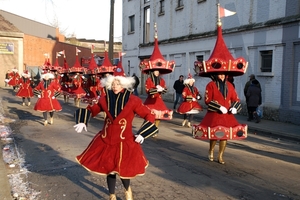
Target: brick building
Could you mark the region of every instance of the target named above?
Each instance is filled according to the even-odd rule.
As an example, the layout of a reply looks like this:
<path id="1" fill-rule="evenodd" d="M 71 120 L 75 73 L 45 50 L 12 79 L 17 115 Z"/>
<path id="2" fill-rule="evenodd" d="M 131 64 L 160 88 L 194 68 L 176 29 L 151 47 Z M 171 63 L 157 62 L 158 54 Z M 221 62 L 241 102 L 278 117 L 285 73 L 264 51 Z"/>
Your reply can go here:
<path id="1" fill-rule="evenodd" d="M 49 54 L 50 62 L 54 65 L 56 58 L 56 53 L 65 50 L 66 59 L 69 66 L 71 67 L 74 65 L 76 56 L 76 47 L 82 51 L 78 55 L 79 59 L 84 58 L 91 58 L 91 46 L 94 45 L 97 51 L 93 55 L 104 56 L 104 45 L 105 41 L 88 40 L 73 38 L 66 39 L 65 36 L 59 33 L 59 29 L 54 27 L 37 22 L 2 10 L 0 10 L 0 68 L 1 66 L 0 75 L 0 87 L 4 87 L 4 82 L 6 71 L 16 67 L 20 73 L 27 68 L 33 75 L 40 73 L 40 67 L 45 63 L 45 54 Z M 119 52 L 122 47 L 122 43 L 114 43 L 114 58 L 118 58 Z M 63 57 L 58 57 L 59 65 L 63 66 Z"/>

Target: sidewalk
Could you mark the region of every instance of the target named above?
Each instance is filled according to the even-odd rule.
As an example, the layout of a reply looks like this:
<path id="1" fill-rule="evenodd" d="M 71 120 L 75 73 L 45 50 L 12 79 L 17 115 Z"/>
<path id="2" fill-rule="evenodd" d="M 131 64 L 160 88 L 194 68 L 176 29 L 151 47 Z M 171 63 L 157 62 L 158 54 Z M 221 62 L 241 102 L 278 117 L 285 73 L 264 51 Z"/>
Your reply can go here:
<path id="1" fill-rule="evenodd" d="M 250 131 L 253 132 L 257 131 L 267 136 L 270 136 L 276 138 L 284 138 L 293 140 L 300 141 L 300 126 L 292 124 L 285 123 L 266 120 L 262 119 L 260 123 L 248 122 L 246 116 L 238 115 L 237 113 L 236 117 L 238 121 L 242 124 L 247 124 Z M 2 158 L 2 161 L 0 161 L 0 200 L 10 200 L 13 198 L 10 194 L 10 186 L 7 175 L 7 167 Z M 7 88 L 0 88 L 0 101 L 2 101 L 4 97 L 7 98 L 14 98 Z M 205 116 L 206 110 L 194 116 L 194 122 L 200 122 L 203 118 Z M 173 108 L 173 102 L 165 102 L 167 107 L 171 109 Z M 178 118 L 182 119 L 182 115 L 177 114 L 179 113 L 174 113 L 173 118 Z M 139 97 L 144 101 L 146 97 L 143 95 Z M 6 109 L 1 107 L 0 112 Z M 3 150 L 3 142 L 1 147 Z M 2 156 L 2 151 L 1 154 Z"/>

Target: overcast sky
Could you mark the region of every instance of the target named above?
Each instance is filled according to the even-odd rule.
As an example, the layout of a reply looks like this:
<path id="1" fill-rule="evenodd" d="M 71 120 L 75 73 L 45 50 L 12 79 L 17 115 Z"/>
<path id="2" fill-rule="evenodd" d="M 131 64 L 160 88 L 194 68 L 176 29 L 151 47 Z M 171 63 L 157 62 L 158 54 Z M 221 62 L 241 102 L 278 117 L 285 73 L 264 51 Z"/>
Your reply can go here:
<path id="1" fill-rule="evenodd" d="M 74 34 L 77 38 L 93 39 L 100 40 L 109 40 L 110 5 L 111 0 L 0 0 L 0 9 L 11 13 L 49 25 L 53 25 L 58 24 L 60 29 L 66 36 L 70 36 Z M 114 33 L 114 41 L 121 41 L 122 35 L 122 0 L 115 0 Z"/>

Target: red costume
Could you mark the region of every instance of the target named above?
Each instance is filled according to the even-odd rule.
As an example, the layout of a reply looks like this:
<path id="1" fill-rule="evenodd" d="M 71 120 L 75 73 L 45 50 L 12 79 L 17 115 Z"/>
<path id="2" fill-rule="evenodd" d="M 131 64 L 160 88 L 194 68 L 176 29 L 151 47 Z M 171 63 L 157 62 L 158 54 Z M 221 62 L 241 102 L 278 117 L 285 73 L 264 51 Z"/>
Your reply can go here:
<path id="1" fill-rule="evenodd" d="M 154 114 L 155 112 L 155 119 L 172 119 L 172 117 L 173 111 L 167 108 L 162 98 L 162 94 L 166 92 L 166 85 L 164 79 L 160 77 L 154 77 L 154 75 L 150 75 L 153 77 L 150 77 L 146 80 L 145 85 L 146 91 L 148 95 L 144 103 L 144 105 L 145 105 L 151 109 Z M 163 91 L 158 92 L 157 87 L 157 85 L 162 86 L 160 87 L 165 88 Z"/>
<path id="2" fill-rule="evenodd" d="M 72 87 L 69 89 L 71 89 L 70 96 L 72 98 L 81 98 L 85 96 L 86 95 L 86 91 L 83 88 L 83 78 L 81 74 L 77 73 L 73 78 L 71 83 Z"/>
<path id="3" fill-rule="evenodd" d="M 202 63 L 197 61 L 193 64 L 198 67 L 199 75 L 205 77 L 211 77 L 212 81 L 207 84 L 205 95 L 205 102 L 208 106 L 207 112 L 204 118 L 199 125 L 195 125 L 193 128 L 193 136 L 197 139 L 210 139 L 208 157 L 210 161 L 214 161 L 214 147 L 219 139 L 219 148 L 218 161 L 221 165 L 226 163 L 223 159 L 223 154 L 225 150 L 228 139 L 245 139 L 247 136 L 247 124 L 239 124 L 233 115 L 241 110 L 241 105 L 233 85 L 226 80 L 226 76 L 239 76 L 244 74 L 247 68 L 247 63 L 244 58 L 240 58 L 234 59 L 227 47 L 222 36 L 222 31 L 220 18 L 218 16 L 217 31 L 217 40 L 213 51 L 209 59 Z M 219 3 L 218 8 L 219 10 Z"/>
<path id="4" fill-rule="evenodd" d="M 28 98 L 28 97 L 30 98 L 34 96 L 33 94 L 33 90 L 31 86 L 31 78 L 27 78 L 24 77 L 20 78 L 17 84 L 19 85 L 19 89 L 17 93 L 16 94 L 17 97 L 24 98 Z"/>
<path id="5" fill-rule="evenodd" d="M 140 63 L 140 67 L 143 73 L 151 75 L 146 81 L 145 88 L 148 96 L 144 103 L 146 105 L 155 113 L 156 122 L 155 123 L 157 127 L 160 119 L 172 119 L 173 111 L 167 108 L 162 98 L 162 94 L 167 92 L 167 90 L 164 79 L 159 76 L 162 74 L 167 74 L 173 72 L 174 68 L 174 61 L 165 61 L 160 51 L 158 46 L 157 31 L 155 29 L 154 46 L 153 52 L 149 60 L 145 60 Z M 155 71 L 159 71 L 158 75 Z M 156 23 L 154 28 L 156 29 Z"/>
<path id="6" fill-rule="evenodd" d="M 186 85 L 182 93 L 182 96 L 184 100 L 178 108 L 177 111 L 178 113 L 183 114 L 188 113 L 188 112 L 193 110 L 197 110 L 201 111 L 202 109 L 201 105 L 199 104 L 197 100 L 200 100 L 200 94 L 198 90 L 195 86 L 192 86 Z"/>
<path id="7" fill-rule="evenodd" d="M 17 85 L 18 87 L 18 81 L 19 83 L 20 76 L 16 69 L 13 69 L 12 72 L 11 71 L 8 75 L 9 80 L 8 80 L 7 84 L 14 87 L 14 89 Z"/>
<path id="8" fill-rule="evenodd" d="M 42 112 L 47 112 L 60 111 L 63 109 L 62 108 L 59 102 L 59 101 L 55 98 L 59 96 L 60 92 L 60 88 L 57 84 L 53 82 L 52 83 L 50 79 L 48 80 L 42 80 L 34 89 L 34 95 L 35 93 L 38 97 L 38 99 L 34 107 L 34 110 Z"/>

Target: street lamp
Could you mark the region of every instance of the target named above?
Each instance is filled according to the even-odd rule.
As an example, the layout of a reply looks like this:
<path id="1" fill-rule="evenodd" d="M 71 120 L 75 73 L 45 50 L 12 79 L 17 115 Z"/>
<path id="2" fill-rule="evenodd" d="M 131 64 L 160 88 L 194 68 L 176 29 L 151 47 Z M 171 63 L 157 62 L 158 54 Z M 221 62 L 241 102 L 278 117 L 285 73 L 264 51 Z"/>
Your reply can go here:
<path id="1" fill-rule="evenodd" d="M 111 0 L 111 4 L 110 17 L 110 21 L 109 38 L 109 58 L 111 62 L 112 63 L 113 63 L 114 47 L 113 48 L 114 44 L 114 6 L 115 0 Z"/>

